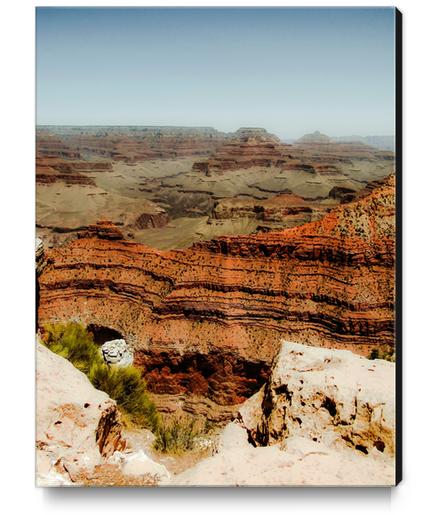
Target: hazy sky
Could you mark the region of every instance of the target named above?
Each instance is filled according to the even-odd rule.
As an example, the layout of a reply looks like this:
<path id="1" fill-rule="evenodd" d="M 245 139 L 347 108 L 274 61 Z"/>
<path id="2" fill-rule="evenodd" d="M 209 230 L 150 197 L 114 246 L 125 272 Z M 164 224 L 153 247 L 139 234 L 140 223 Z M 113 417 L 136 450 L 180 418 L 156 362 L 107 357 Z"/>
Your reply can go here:
<path id="1" fill-rule="evenodd" d="M 229 131 L 242 126 L 262 126 L 282 137 L 297 137 L 317 129 L 330 135 L 381 135 L 394 133 L 394 12 L 392 8 L 296 9 L 235 9 L 53 8 L 37 8 L 37 124 L 128 125 L 203 125 Z"/>

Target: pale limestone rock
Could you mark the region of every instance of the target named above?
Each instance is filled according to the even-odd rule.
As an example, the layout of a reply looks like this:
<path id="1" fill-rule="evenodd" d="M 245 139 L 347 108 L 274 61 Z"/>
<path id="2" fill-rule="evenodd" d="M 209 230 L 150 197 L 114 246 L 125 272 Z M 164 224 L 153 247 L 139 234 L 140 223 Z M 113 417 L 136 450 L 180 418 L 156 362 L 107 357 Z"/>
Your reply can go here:
<path id="1" fill-rule="evenodd" d="M 360 449 L 366 453 L 375 448 L 389 455 L 393 455 L 395 447 L 395 368 L 394 363 L 382 360 L 368 360 L 349 351 L 318 348 L 289 342 L 285 342 L 281 347 L 270 377 L 264 389 L 261 405 L 262 415 L 256 427 L 248 425 L 253 435 L 260 444 L 273 444 L 291 436 L 301 436 L 321 442 L 338 440 L 344 444 Z"/>
<path id="2" fill-rule="evenodd" d="M 124 366 L 128 366 L 133 364 L 133 352 L 124 339 L 116 339 L 109 341 L 105 342 L 101 347 L 102 356 L 106 363 L 110 365 Z"/>
<path id="3" fill-rule="evenodd" d="M 173 478 L 170 484 L 189 486 L 293 486 L 297 485 L 320 486 L 330 485 L 341 486 L 365 486 L 390 485 L 394 484 L 394 471 L 393 460 L 375 451 L 367 456 L 362 453 L 347 448 L 335 449 L 309 439 L 300 437 L 293 437 L 286 440 L 282 449 L 279 444 L 265 447 L 254 447 L 248 443 L 247 431 L 237 423 L 230 423 L 222 433 L 218 453 Z"/>
<path id="4" fill-rule="evenodd" d="M 48 486 L 55 484 L 66 484 L 73 480 L 81 469 L 90 470 L 109 456 L 116 450 L 121 450 L 126 446 L 121 434 L 120 418 L 115 402 L 105 393 L 95 389 L 84 374 L 78 370 L 67 360 L 55 354 L 38 342 L 36 352 L 37 366 L 36 399 L 36 446 L 37 450 L 36 463 L 37 485 Z"/>
<path id="5" fill-rule="evenodd" d="M 395 385 L 394 364 L 379 360 L 371 361 L 347 351 L 332 350 L 285 342 L 281 347 L 266 385 L 240 408 L 237 421 L 228 425 L 221 434 L 217 453 L 175 477 L 171 483 L 178 485 L 308 485 L 361 486 L 393 485 L 395 481 L 394 444 L 395 419 L 394 410 Z"/>
<path id="6" fill-rule="evenodd" d="M 170 478 L 170 474 L 164 465 L 158 463 L 153 460 L 142 450 L 139 450 L 135 452 L 116 452 L 109 458 L 108 462 L 119 465 L 124 475 L 143 476 L 149 475 L 157 478 L 158 484 L 162 484 L 168 482 Z"/>

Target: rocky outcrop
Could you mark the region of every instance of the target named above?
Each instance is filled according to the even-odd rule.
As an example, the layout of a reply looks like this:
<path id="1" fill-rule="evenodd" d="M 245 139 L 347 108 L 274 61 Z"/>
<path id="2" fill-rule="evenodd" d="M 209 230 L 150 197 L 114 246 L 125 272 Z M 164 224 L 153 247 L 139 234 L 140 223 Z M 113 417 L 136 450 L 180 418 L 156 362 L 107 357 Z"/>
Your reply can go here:
<path id="1" fill-rule="evenodd" d="M 193 166 L 193 170 L 202 172 L 206 175 L 219 174 L 227 170 L 244 169 L 255 167 L 269 167 L 283 164 L 285 161 L 283 151 L 288 146 L 279 144 L 279 139 L 266 134 L 243 131 L 239 132 L 238 137 L 219 146 L 213 156 L 203 161 L 196 161 Z"/>
<path id="2" fill-rule="evenodd" d="M 112 171 L 112 164 L 108 161 L 78 161 L 65 158 L 61 156 L 50 156 L 38 155 L 36 158 L 36 182 L 39 184 L 52 184 L 61 181 L 68 185 L 76 184 L 86 186 L 95 186 L 95 182 L 91 176 L 85 174 L 91 174 L 95 172 L 108 172 Z"/>
<path id="3" fill-rule="evenodd" d="M 320 220 L 290 229 L 238 237 L 224 237 L 207 242 L 201 242 L 186 250 L 165 252 L 122 239 L 120 231 L 109 224 L 101 224 L 68 245 L 47 251 L 47 265 L 40 277 L 40 322 L 75 319 L 115 330 L 134 347 L 136 363 L 145 369 L 152 391 L 179 395 L 193 389 L 220 405 L 241 402 L 260 388 L 267 376 L 269 364 L 277 352 L 281 337 L 320 346 L 347 349 L 366 355 L 375 347 L 394 345 L 394 295 L 395 221 L 394 178 L 392 177 L 368 196 L 336 208 Z M 197 380 L 191 382 L 183 378 L 194 376 Z M 168 386 L 162 377 L 170 377 Z"/>
<path id="4" fill-rule="evenodd" d="M 240 409 L 237 421 L 223 429 L 216 454 L 174 478 L 172 482 L 177 485 L 251 486 L 268 485 L 340 486 L 393 485 L 395 480 L 394 443 L 395 421 L 394 417 L 395 375 L 394 364 L 379 360 L 371 361 L 349 352 L 315 348 L 293 343 L 284 343 L 274 363 L 269 379 L 260 392 L 246 402 Z"/>
<path id="5" fill-rule="evenodd" d="M 269 378 L 263 390 L 243 406 L 241 416 L 253 442 L 258 445 L 272 445 L 294 436 L 307 438 L 314 441 L 352 448 L 366 454 L 372 453 L 374 449 L 389 456 L 393 456 L 395 451 L 395 364 L 382 360 L 368 360 L 349 351 L 318 348 L 284 341 L 277 356 Z"/>
<path id="6" fill-rule="evenodd" d="M 95 389 L 84 374 L 76 369 L 65 359 L 53 353 L 41 344 L 37 342 L 36 359 L 37 376 L 36 441 L 37 454 L 36 461 L 37 482 L 40 487 L 55 484 L 65 484 L 75 481 L 79 475 L 88 473 L 116 451 L 122 451 L 126 444 L 121 432 L 120 416 L 115 402 L 110 399 L 107 394 Z"/>
<path id="7" fill-rule="evenodd" d="M 297 143 L 330 143 L 332 139 L 328 136 L 319 132 L 320 131 L 315 131 L 315 132 L 303 135 L 302 137 L 297 140 Z"/>
<path id="8" fill-rule="evenodd" d="M 135 225 L 136 229 L 157 228 L 161 228 L 167 225 L 170 219 L 169 216 L 163 208 L 155 208 L 156 212 L 152 212 L 144 213 L 140 214 L 136 220 Z"/>
<path id="9" fill-rule="evenodd" d="M 172 478 L 171 484 L 177 486 L 393 486 L 395 482 L 394 475 L 394 463 L 393 459 L 375 455 L 367 456 L 358 451 L 346 449 L 336 449 L 329 445 L 300 437 L 288 438 L 285 443 L 266 447 L 255 447 L 249 443 L 247 431 L 236 423 L 231 423 L 223 430 L 217 452 L 213 456 L 202 461 L 193 467 Z"/>
<path id="10" fill-rule="evenodd" d="M 224 199 L 216 202 L 209 222 L 211 223 L 215 220 L 230 220 L 240 218 L 247 218 L 249 219 L 259 221 L 258 230 L 266 230 L 291 227 L 319 219 L 332 207 L 337 204 L 327 201 L 324 203 L 317 201 L 308 201 L 290 192 L 286 192 L 274 196 L 268 199 L 261 200 L 245 198 Z"/>

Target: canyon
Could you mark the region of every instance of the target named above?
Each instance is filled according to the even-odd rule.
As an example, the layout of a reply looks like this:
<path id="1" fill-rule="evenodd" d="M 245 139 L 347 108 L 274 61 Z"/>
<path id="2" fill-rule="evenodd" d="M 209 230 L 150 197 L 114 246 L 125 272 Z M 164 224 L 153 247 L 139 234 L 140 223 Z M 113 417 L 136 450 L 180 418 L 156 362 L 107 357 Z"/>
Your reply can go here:
<path id="1" fill-rule="evenodd" d="M 36 211 L 37 235 L 43 239 L 45 245 L 55 247 L 75 238 L 82 227 L 91 225 L 102 219 L 109 219 L 122 228 L 126 238 L 163 250 L 186 248 L 195 242 L 225 235 L 238 235 L 290 227 L 318 219 L 341 202 L 355 198 L 369 184 L 394 172 L 394 154 L 362 143 L 330 141 L 326 143 L 307 142 L 284 143 L 262 128 L 242 128 L 233 133 L 223 133 L 210 128 L 160 127 L 40 127 L 37 132 L 36 147 Z"/>
<path id="2" fill-rule="evenodd" d="M 375 148 L 364 141 L 341 141 L 316 132 L 288 144 L 261 128 L 242 128 L 230 134 L 209 128 L 161 127 L 39 127 L 36 145 L 36 283 L 37 329 L 42 336 L 46 323 L 80 322 L 108 354 L 119 341 L 130 352 L 126 361 L 139 369 L 159 413 L 167 419 L 186 416 L 212 426 L 219 438 L 212 456 L 203 451 L 200 463 L 189 463 L 187 470 L 172 468 L 137 437 L 123 427 L 114 401 L 100 397 L 95 411 L 70 393 L 71 402 L 52 407 L 40 402 L 47 414 L 40 427 L 57 417 L 63 424 L 43 429 L 38 440 L 42 482 L 69 484 L 186 484 L 391 484 L 393 480 L 393 363 L 365 359 L 370 356 L 395 356 L 395 154 L 386 148 Z M 39 344 L 37 352 L 41 362 L 41 395 L 63 398 L 61 389 L 43 378 L 43 369 L 54 365 L 55 359 Z M 64 447 L 60 429 L 79 424 L 81 409 L 86 422 L 81 431 L 86 441 L 74 441 Z M 92 396 L 90 384 L 58 362 L 58 368 L 85 398 Z M 88 451 L 91 461 L 88 474 L 82 456 Z M 356 387 L 352 381 L 366 388 L 351 397 Z M 356 472 L 364 465 L 367 475 Z"/>
<path id="3" fill-rule="evenodd" d="M 75 320 L 115 331 L 134 347 L 136 365 L 142 367 L 149 389 L 157 395 L 159 407 L 168 411 L 179 405 L 186 411 L 204 414 L 218 422 L 229 419 L 234 409 L 257 391 L 268 377 L 270 365 L 277 352 L 281 337 L 313 345 L 352 350 L 366 356 L 375 347 L 393 348 L 394 340 L 395 178 L 390 175 L 367 195 L 334 208 L 321 219 L 288 229 L 240 236 L 226 236 L 194 243 L 189 249 L 162 251 L 123 238 L 120 228 L 106 221 L 85 229 L 69 244 L 45 250 L 45 266 L 39 276 L 39 322 Z"/>

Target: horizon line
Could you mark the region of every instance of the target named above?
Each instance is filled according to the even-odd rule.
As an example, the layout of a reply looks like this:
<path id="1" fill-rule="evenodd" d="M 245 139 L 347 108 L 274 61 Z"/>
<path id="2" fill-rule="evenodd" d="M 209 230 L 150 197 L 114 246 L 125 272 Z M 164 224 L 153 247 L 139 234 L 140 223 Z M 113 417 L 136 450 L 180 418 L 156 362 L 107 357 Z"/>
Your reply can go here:
<path id="1" fill-rule="evenodd" d="M 150 125 L 142 124 L 128 124 L 124 123 L 112 124 L 90 124 L 50 123 L 36 124 L 36 128 L 41 127 L 93 127 L 91 128 L 100 127 L 129 127 L 152 128 L 185 128 L 208 129 L 212 129 L 219 132 L 228 133 L 236 132 L 241 129 L 262 129 L 269 132 L 271 131 L 261 126 L 241 126 L 235 130 L 222 130 L 210 125 L 189 125 L 149 124 Z M 371 136 L 388 137 L 395 137 L 395 133 L 392 134 L 388 133 L 382 134 L 368 133 L 365 135 L 353 132 L 351 133 L 332 136 L 333 137 L 347 137 L 352 136 L 367 137 Z M 303 134 L 313 134 L 315 131 L 325 135 L 330 135 L 317 129 Z M 278 133 L 274 132 L 272 133 L 276 134 Z"/>

